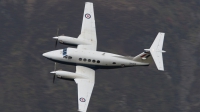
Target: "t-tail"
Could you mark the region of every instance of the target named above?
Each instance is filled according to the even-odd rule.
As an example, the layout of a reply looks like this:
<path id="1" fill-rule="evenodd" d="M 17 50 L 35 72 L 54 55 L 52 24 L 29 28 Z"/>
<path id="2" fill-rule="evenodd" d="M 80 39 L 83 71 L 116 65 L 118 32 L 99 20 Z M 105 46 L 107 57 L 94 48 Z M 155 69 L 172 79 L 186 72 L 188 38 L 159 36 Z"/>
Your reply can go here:
<path id="1" fill-rule="evenodd" d="M 152 57 L 156 65 L 158 70 L 163 71 L 164 71 L 163 58 L 162 53 L 166 52 L 162 50 L 163 46 L 163 44 L 165 33 L 159 32 L 153 43 L 150 48 L 151 49 L 144 49 L 145 52 L 142 53 L 135 57 L 134 58 L 133 60 L 138 61 L 144 63 L 149 63 L 152 61 Z"/>

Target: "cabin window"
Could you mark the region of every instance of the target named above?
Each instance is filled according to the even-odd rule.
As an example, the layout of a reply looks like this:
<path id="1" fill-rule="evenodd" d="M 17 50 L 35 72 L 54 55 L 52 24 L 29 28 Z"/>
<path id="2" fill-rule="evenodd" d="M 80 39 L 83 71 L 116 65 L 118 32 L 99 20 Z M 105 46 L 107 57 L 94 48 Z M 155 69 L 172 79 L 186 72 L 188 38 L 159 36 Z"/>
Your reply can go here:
<path id="1" fill-rule="evenodd" d="M 79 61 L 82 61 L 82 58 L 79 58 Z"/>
<path id="2" fill-rule="evenodd" d="M 65 55 L 62 57 L 67 59 L 68 57 L 69 56 Z"/>
<path id="3" fill-rule="evenodd" d="M 97 61 L 93 60 L 91 61 L 94 63 Z"/>
<path id="4" fill-rule="evenodd" d="M 116 64 L 116 62 L 113 62 L 113 64 Z"/>
<path id="5" fill-rule="evenodd" d="M 88 59 L 88 62 L 91 62 L 91 59 Z"/>
<path id="6" fill-rule="evenodd" d="M 99 59 L 97 62 L 98 63 L 100 63 Z"/>
<path id="7" fill-rule="evenodd" d="M 68 59 L 72 59 L 72 57 L 70 56 L 68 56 Z"/>
<path id="8" fill-rule="evenodd" d="M 83 61 L 87 61 L 88 60 L 84 58 Z"/>

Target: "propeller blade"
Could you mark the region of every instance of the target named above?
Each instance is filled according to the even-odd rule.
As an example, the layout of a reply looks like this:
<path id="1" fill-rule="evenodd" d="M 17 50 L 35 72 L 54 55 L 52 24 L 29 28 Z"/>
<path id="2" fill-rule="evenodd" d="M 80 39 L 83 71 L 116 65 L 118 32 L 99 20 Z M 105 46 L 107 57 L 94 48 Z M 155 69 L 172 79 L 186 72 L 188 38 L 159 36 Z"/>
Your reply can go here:
<path id="1" fill-rule="evenodd" d="M 57 35 L 55 36 L 58 36 L 59 30 L 59 28 L 57 28 Z"/>
<path id="2" fill-rule="evenodd" d="M 53 80 L 53 84 L 55 81 L 55 75 L 54 73 Z"/>
<path id="3" fill-rule="evenodd" d="M 54 67 L 54 71 L 56 71 L 56 65 L 57 63 L 55 61 Z"/>
<path id="4" fill-rule="evenodd" d="M 57 65 L 56 61 L 54 67 L 54 73 L 55 71 L 53 78 L 53 84 L 55 81 L 56 69 L 56 63 Z"/>
<path id="5" fill-rule="evenodd" d="M 58 40 L 56 40 L 55 47 L 56 49 L 57 46 Z"/>
<path id="6" fill-rule="evenodd" d="M 55 47 L 56 49 L 58 41 L 59 28 L 57 28 L 56 37 L 54 37 L 52 38 L 56 40 Z"/>

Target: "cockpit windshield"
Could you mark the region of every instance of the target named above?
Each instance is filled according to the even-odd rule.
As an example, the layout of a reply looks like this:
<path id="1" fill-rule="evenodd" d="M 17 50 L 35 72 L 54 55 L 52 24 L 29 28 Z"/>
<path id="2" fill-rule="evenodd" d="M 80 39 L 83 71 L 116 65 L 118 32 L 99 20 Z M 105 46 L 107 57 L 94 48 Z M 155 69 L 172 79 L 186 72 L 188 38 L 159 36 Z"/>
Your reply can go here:
<path id="1" fill-rule="evenodd" d="M 63 56 L 66 56 L 67 54 L 67 48 L 63 49 Z"/>

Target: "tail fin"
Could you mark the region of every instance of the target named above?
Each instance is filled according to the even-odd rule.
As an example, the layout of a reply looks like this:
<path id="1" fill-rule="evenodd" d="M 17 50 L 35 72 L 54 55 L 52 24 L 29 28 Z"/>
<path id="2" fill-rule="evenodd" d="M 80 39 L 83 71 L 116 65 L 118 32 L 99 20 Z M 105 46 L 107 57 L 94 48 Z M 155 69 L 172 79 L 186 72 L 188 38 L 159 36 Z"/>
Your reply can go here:
<path id="1" fill-rule="evenodd" d="M 139 62 L 149 64 L 153 61 L 152 57 L 149 52 L 143 52 L 133 58 L 133 60 Z"/>
<path id="2" fill-rule="evenodd" d="M 162 53 L 166 51 L 164 51 L 162 50 L 164 38 L 165 33 L 163 33 L 159 32 L 153 43 L 150 48 L 151 49 L 143 49 L 146 51 L 134 57 L 133 60 L 139 62 L 149 64 L 154 60 L 155 63 L 158 69 L 159 70 L 164 71 L 163 60 Z"/>
<path id="3" fill-rule="evenodd" d="M 166 52 L 162 50 L 163 46 L 163 44 L 165 33 L 159 32 L 153 43 L 150 48 L 151 49 L 145 49 L 146 52 L 150 52 L 151 55 L 158 69 L 159 70 L 164 71 L 163 60 L 162 53 Z"/>

